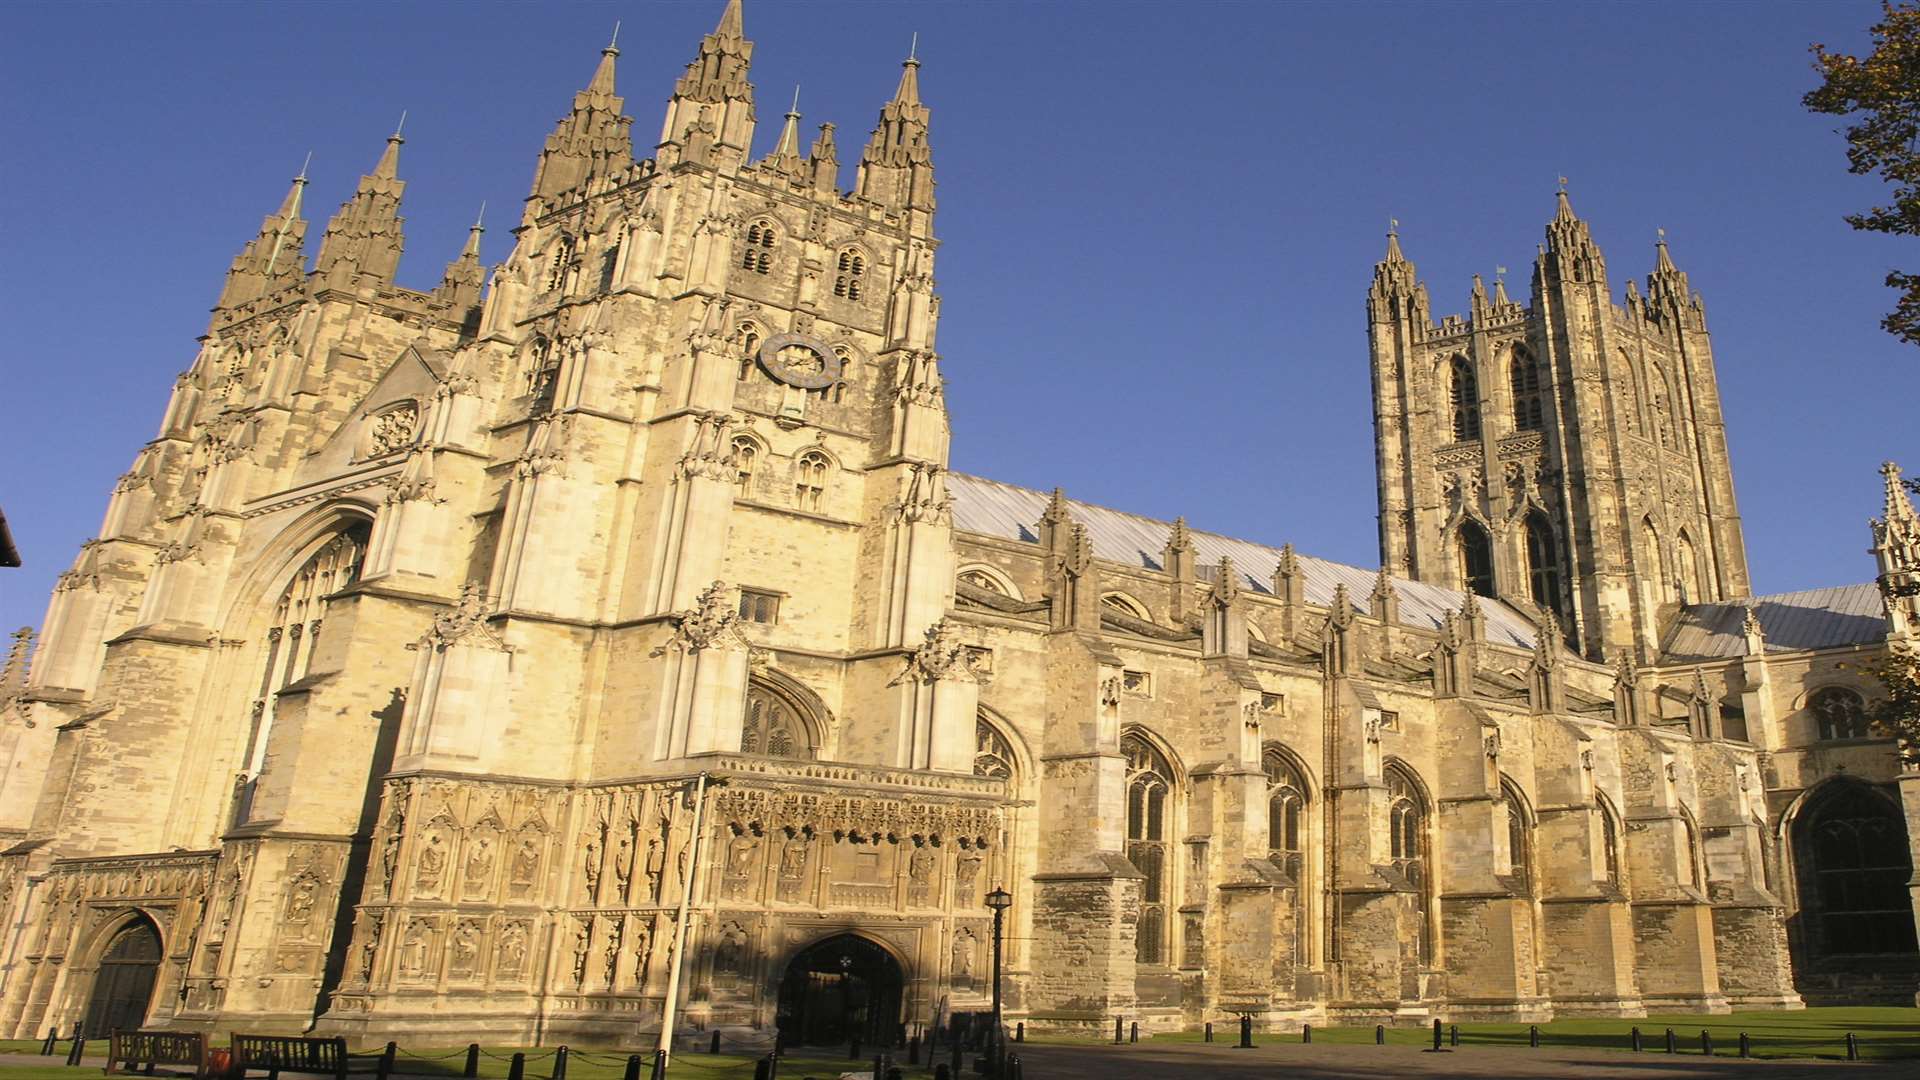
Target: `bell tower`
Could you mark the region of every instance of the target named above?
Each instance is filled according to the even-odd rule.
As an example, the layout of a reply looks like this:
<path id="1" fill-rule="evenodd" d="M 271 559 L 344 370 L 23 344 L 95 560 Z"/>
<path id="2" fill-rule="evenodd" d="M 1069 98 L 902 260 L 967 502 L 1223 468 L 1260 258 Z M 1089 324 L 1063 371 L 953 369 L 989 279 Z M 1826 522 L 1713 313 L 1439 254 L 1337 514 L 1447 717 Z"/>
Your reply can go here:
<path id="1" fill-rule="evenodd" d="M 1619 305 L 1609 297 L 1605 258 L 1562 189 L 1532 270 L 1530 303 L 1512 301 L 1498 276 L 1491 294 L 1476 274 L 1466 314 L 1433 319 L 1427 290 L 1392 232 L 1369 293 L 1382 561 L 1392 571 L 1423 581 L 1495 597 L 1555 618 L 1573 646 L 1593 658 L 1631 654 L 1641 664 L 1655 659 L 1666 624 L 1686 604 L 1743 598 L 1751 591 L 1703 305 L 1659 238 L 1644 297 L 1630 280 Z"/>

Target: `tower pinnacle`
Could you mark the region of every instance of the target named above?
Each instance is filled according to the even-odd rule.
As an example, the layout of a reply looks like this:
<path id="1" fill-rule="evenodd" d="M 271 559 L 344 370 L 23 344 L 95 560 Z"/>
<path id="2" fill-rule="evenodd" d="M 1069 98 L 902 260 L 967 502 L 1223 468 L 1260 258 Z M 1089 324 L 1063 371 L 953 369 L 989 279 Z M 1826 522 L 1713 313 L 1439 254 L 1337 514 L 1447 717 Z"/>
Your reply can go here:
<path id="1" fill-rule="evenodd" d="M 308 168 L 311 158 L 310 152 L 298 175 L 292 179 L 289 189 L 277 211 L 266 216 L 256 237 L 248 242 L 232 262 L 218 301 L 220 308 L 231 307 L 298 282 L 305 265 L 303 242 L 308 223 L 301 217 Z"/>
<path id="2" fill-rule="evenodd" d="M 391 283 L 404 246 L 403 219 L 397 214 L 406 183 L 397 177 L 398 151 L 404 140 L 397 129 L 389 138 L 373 172 L 362 177 L 357 191 L 328 222 L 314 270 L 327 288 L 351 288 L 362 274 L 380 283 Z"/>
<path id="3" fill-rule="evenodd" d="M 803 160 L 799 142 L 798 125 L 801 115 L 798 110 L 800 88 L 796 84 L 792 105 L 784 117 L 784 121 L 775 149 L 761 162 L 762 166 L 785 175 L 797 182 L 805 182 L 808 178 L 808 171 Z"/>
<path id="4" fill-rule="evenodd" d="M 715 146 L 728 148 L 724 164 L 736 165 L 743 162 L 752 141 L 754 122 L 751 85 L 748 80 L 753 44 L 745 39 L 740 0 L 729 0 L 714 31 L 703 37 L 698 53 L 677 82 L 664 119 L 660 145 L 673 147 L 681 159 L 706 163 L 722 163 L 708 158 Z M 677 155 L 664 154 L 663 163 Z"/>
<path id="5" fill-rule="evenodd" d="M 617 22 L 613 38 L 606 47 L 587 86 L 575 94 L 571 112 L 560 120 L 544 146 L 533 183 L 532 196 L 550 199 L 565 191 L 583 186 L 587 181 L 624 172 L 632 164 L 631 119 L 621 112 L 623 101 L 615 93 L 615 67 L 619 51 L 615 44 L 619 27 Z"/>
<path id="6" fill-rule="evenodd" d="M 863 153 L 856 193 L 876 202 L 932 211 L 934 204 L 931 154 L 928 138 L 930 111 L 921 102 L 918 83 L 919 60 L 912 54 L 902 64 L 902 74 L 892 99 L 885 105 Z"/>

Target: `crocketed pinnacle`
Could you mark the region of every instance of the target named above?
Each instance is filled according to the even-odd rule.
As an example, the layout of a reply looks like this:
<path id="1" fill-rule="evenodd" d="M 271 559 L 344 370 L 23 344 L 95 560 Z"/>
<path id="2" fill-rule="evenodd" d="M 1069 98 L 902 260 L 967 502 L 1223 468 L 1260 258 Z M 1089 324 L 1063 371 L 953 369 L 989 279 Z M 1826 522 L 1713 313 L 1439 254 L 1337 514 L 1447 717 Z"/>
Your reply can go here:
<path id="1" fill-rule="evenodd" d="M 1556 210 L 1546 229 L 1546 251 L 1554 257 L 1553 266 L 1563 279 L 1586 281 L 1596 280 L 1604 276 L 1604 266 L 1587 224 L 1573 213 L 1566 188 L 1562 186 L 1556 193 Z"/>
<path id="2" fill-rule="evenodd" d="M 812 182 L 816 191 L 832 192 L 837 189 L 838 165 L 835 135 L 835 124 L 824 123 L 819 126 L 819 132 L 809 152 L 808 161 Z"/>
<path id="3" fill-rule="evenodd" d="M 218 302 L 222 308 L 239 304 L 297 282 L 305 266 L 303 243 L 308 223 L 301 217 L 304 191 L 307 181 L 305 166 L 295 178 L 277 211 L 266 216 L 256 237 L 246 243 L 232 262 Z"/>
<path id="4" fill-rule="evenodd" d="M 404 140 L 398 131 L 390 136 L 373 172 L 362 177 L 357 191 L 329 221 L 314 268 L 325 287 L 344 288 L 352 286 L 360 274 L 381 282 L 391 283 L 404 246 L 403 219 L 397 214 L 406 183 L 397 176 L 398 152 Z"/>
<path id="5" fill-rule="evenodd" d="M 930 149 L 927 140 L 930 111 L 921 103 L 917 75 L 921 62 L 911 57 L 903 63 L 903 71 L 894 96 L 882 109 L 880 120 L 873 132 L 862 159 L 864 164 L 893 168 L 901 168 L 930 164 Z"/>
<path id="6" fill-rule="evenodd" d="M 798 128 L 801 115 L 798 109 L 799 89 L 796 85 L 792 105 L 784 117 L 784 122 L 774 149 L 761 163 L 764 168 L 783 174 L 796 181 L 805 181 L 808 177 L 808 170 L 801 153 Z"/>
<path id="7" fill-rule="evenodd" d="M 625 172 L 632 164 L 631 119 L 622 113 L 623 100 L 615 93 L 616 61 L 620 51 L 611 43 L 603 49 L 600 60 L 586 87 L 574 95 L 571 111 L 557 123 L 554 132 L 549 135 L 536 170 L 532 191 L 535 198 L 551 198 L 562 192 L 582 187 L 590 180 Z"/>
<path id="8" fill-rule="evenodd" d="M 1890 460 L 1883 463 L 1880 470 L 1884 480 L 1884 503 L 1883 520 L 1888 523 L 1901 523 L 1910 524 L 1920 523 L 1920 514 L 1916 514 L 1905 483 L 1902 478 L 1902 469 L 1894 462 Z"/>
<path id="9" fill-rule="evenodd" d="M 740 0 L 729 0 L 714 31 L 703 38 L 699 53 L 676 84 L 674 97 L 713 105 L 728 100 L 751 100 L 751 87 L 746 80 L 753 46 L 744 39 L 744 26 Z"/>

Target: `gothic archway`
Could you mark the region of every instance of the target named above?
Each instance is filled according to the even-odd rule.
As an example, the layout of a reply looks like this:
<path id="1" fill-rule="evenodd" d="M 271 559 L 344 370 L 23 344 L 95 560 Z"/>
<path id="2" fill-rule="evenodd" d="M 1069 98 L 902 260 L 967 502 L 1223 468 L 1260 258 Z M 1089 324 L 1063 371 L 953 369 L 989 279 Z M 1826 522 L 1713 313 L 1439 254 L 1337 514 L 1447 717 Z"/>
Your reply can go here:
<path id="1" fill-rule="evenodd" d="M 1813 958 L 1859 957 L 1914 953 L 1916 936 L 1907 884 L 1912 872 L 1903 818 L 1897 801 L 1870 785 L 1852 780 L 1833 780 L 1814 795 L 1792 825 L 1791 835 L 1801 908 L 1797 916 L 1799 937 Z"/>
<path id="2" fill-rule="evenodd" d="M 134 1030 L 141 1026 L 150 1005 L 163 951 L 160 935 L 152 923 L 142 915 L 117 931 L 102 955 L 81 1029 L 90 1036 L 105 1036 L 116 1030 Z"/>
<path id="3" fill-rule="evenodd" d="M 899 963 L 888 949 L 859 934 L 845 933 L 832 936 L 802 950 L 788 964 L 781 983 L 776 1022 L 784 1045 L 844 1045 L 856 1033 L 866 1045 L 890 1045 L 900 1025 L 905 978 Z"/>

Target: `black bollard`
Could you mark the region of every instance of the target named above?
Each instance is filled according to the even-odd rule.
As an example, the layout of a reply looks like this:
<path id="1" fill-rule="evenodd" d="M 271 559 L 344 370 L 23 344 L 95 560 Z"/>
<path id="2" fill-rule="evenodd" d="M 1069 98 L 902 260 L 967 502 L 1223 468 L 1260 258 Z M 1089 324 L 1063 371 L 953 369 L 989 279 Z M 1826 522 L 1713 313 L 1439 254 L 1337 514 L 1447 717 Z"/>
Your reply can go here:
<path id="1" fill-rule="evenodd" d="M 1375 1041 L 1376 1045 L 1385 1045 L 1385 1030 L 1384 1025 L 1376 1025 L 1375 1036 Z"/>
<path id="2" fill-rule="evenodd" d="M 1529 1030 L 1529 1044 L 1530 1048 L 1538 1048 L 1540 1044 L 1539 1030 L 1537 1025 L 1530 1025 Z"/>
<path id="3" fill-rule="evenodd" d="M 1669 1054 L 1677 1053 L 1677 1042 L 1673 1029 L 1667 1028 L 1665 1031 L 1665 1052 Z"/>
<path id="4" fill-rule="evenodd" d="M 934 1073 L 934 1080 L 953 1080 L 953 1074 L 947 1063 L 940 1063 L 935 1066 Z"/>
<path id="5" fill-rule="evenodd" d="M 478 1077 L 478 1071 L 480 1052 L 480 1047 L 478 1043 L 469 1043 L 462 1076 L 471 1080 Z M 637 1080 L 637 1078 L 630 1078 L 630 1080 Z"/>
<path id="6" fill-rule="evenodd" d="M 767 1080 L 777 1080 L 779 1069 L 779 1063 L 780 1055 L 777 1053 L 769 1053 L 766 1060 L 768 1068 Z"/>
<path id="7" fill-rule="evenodd" d="M 1017 1022 L 1014 1042 L 1020 1043 L 1024 1043 L 1024 1021 Z"/>
<path id="8" fill-rule="evenodd" d="M 1311 1024 L 1304 1024 L 1302 1030 L 1302 1044 L 1311 1044 L 1313 1031 Z"/>
<path id="9" fill-rule="evenodd" d="M 1431 1049 L 1435 1052 L 1439 1052 L 1443 1050 L 1443 1025 L 1441 1019 L 1435 1018 L 1432 1024 L 1432 1038 L 1433 1044 Z"/>
<path id="10" fill-rule="evenodd" d="M 1117 1045 L 1123 1043 L 1123 1019 L 1116 1015 L 1114 1027 L 1114 1043 Z"/>
<path id="11" fill-rule="evenodd" d="M 551 1080 L 566 1080 L 566 1075 L 569 1052 L 568 1046 L 562 1045 L 555 1050 L 554 1062 Z"/>
<path id="12" fill-rule="evenodd" d="M 885 1074 L 884 1061 L 884 1054 L 877 1054 L 873 1060 L 872 1073 L 873 1080 L 882 1080 Z"/>
<path id="13" fill-rule="evenodd" d="M 1020 1058 L 1016 1053 L 1008 1056 L 1006 1068 L 1007 1080 L 1023 1080 L 1023 1065 Z"/>
<path id="14" fill-rule="evenodd" d="M 78 1027 L 74 1037 L 66 1059 L 66 1065 L 71 1066 L 78 1066 L 84 1054 L 86 1040 L 78 1034 Z"/>
<path id="15" fill-rule="evenodd" d="M 1209 1043 L 1213 1043 L 1213 1026 L 1211 1022 L 1207 1022 L 1204 1026 L 1204 1034 L 1203 1041 Z"/>
<path id="16" fill-rule="evenodd" d="M 1128 1043 L 1137 1044 L 1139 1037 L 1139 1026 L 1137 1021 L 1130 1023 L 1129 1038 Z"/>
<path id="17" fill-rule="evenodd" d="M 525 1053 L 516 1051 L 512 1056 L 508 1073 L 508 1080 L 524 1080 L 525 1068 Z"/>
<path id="18" fill-rule="evenodd" d="M 1242 1015 L 1240 1026 L 1240 1040 L 1236 1048 L 1253 1048 L 1254 1044 L 1252 1040 L 1252 1024 L 1250 1015 Z"/>
<path id="19" fill-rule="evenodd" d="M 1450 1025 L 1449 1038 L 1451 1047 L 1458 1047 L 1460 1044 L 1460 1033 L 1458 1025 Z"/>
<path id="20" fill-rule="evenodd" d="M 920 1063 L 920 1035 L 916 1033 L 908 1040 L 908 1064 L 916 1066 Z"/>
<path id="21" fill-rule="evenodd" d="M 622 1080 L 640 1080 L 640 1075 L 643 1063 L 642 1057 L 637 1054 L 629 1054 Z M 763 1074 L 765 1061 L 756 1064 L 756 1080 L 768 1080 Z"/>
<path id="22" fill-rule="evenodd" d="M 771 1055 L 757 1060 L 755 1064 L 754 1080 L 769 1080 L 769 1072 L 773 1058 Z M 630 1078 L 630 1080 L 637 1080 L 637 1078 Z"/>
<path id="23" fill-rule="evenodd" d="M 1851 1032 L 1846 1033 L 1846 1059 L 1849 1061 L 1859 1061 L 1859 1050 L 1857 1036 Z"/>
<path id="24" fill-rule="evenodd" d="M 50 1029 L 42 1046 L 41 1053 L 42 1056 L 52 1056 L 58 1039 L 58 1030 L 56 1026 L 55 1028 Z"/>
<path id="25" fill-rule="evenodd" d="M 668 1066 L 667 1050 L 655 1050 L 650 1076 L 652 1080 L 665 1080 Z M 508 1080 L 519 1080 L 518 1077 L 510 1076 Z M 515 1055 L 516 1059 L 522 1055 Z"/>
<path id="26" fill-rule="evenodd" d="M 1739 1034 L 1739 1057 L 1748 1059 L 1751 1055 L 1751 1049 L 1749 1036 L 1745 1031 Z"/>
<path id="27" fill-rule="evenodd" d="M 862 1050 L 859 1034 L 856 1033 L 851 1036 L 850 1040 L 848 1056 L 848 1060 L 860 1060 Z"/>
<path id="28" fill-rule="evenodd" d="M 952 1076 L 956 1078 L 962 1076 L 963 1054 L 963 1046 L 957 1037 L 950 1041 L 950 1071 Z"/>
<path id="29" fill-rule="evenodd" d="M 1706 1056 L 1713 1056 L 1713 1046 L 1710 1033 L 1705 1029 L 1701 1029 L 1701 1037 L 1702 1053 Z"/>
<path id="30" fill-rule="evenodd" d="M 1636 1026 L 1631 1029 L 1630 1034 L 1630 1049 L 1635 1052 L 1640 1052 L 1642 1049 L 1642 1037 L 1640 1029 Z"/>

